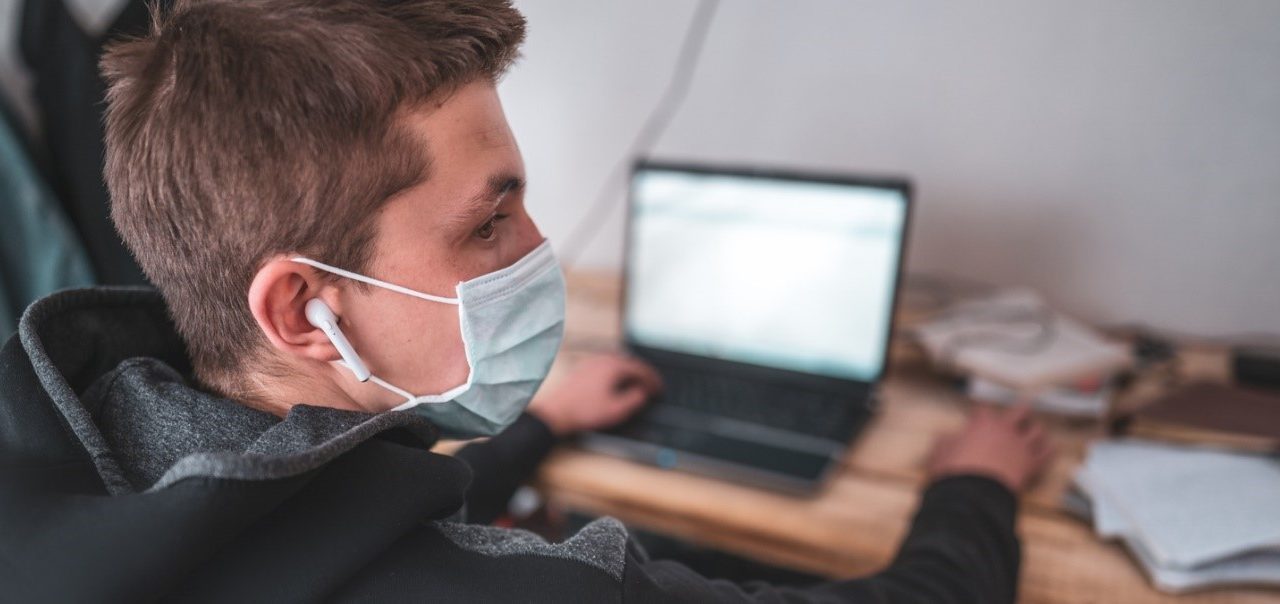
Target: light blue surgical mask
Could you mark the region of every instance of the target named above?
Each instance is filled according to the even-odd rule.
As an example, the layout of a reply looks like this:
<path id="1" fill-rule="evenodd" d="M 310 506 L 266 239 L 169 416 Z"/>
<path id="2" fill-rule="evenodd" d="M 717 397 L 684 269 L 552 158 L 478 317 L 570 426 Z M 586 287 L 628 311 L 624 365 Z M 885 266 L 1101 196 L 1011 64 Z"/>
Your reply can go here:
<path id="1" fill-rule="evenodd" d="M 462 339 L 470 374 L 464 383 L 440 394 L 415 395 L 374 375 L 368 381 L 407 399 L 394 410 L 411 409 L 433 421 L 447 438 L 465 438 L 497 434 L 513 423 L 525 408 L 548 373 L 561 343 L 565 310 L 565 288 L 562 273 L 548 242 L 544 242 L 509 267 L 457 284 L 454 298 L 427 294 L 304 258 L 292 260 L 341 276 L 428 301 L 458 306 Z"/>

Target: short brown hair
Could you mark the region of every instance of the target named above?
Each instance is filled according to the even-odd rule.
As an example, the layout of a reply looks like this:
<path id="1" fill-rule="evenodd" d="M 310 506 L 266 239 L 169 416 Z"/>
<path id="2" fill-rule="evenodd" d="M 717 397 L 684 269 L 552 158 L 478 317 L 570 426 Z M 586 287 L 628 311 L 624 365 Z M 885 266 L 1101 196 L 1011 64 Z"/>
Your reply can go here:
<path id="1" fill-rule="evenodd" d="M 247 307 L 247 290 L 262 262 L 276 254 L 295 252 L 356 271 L 364 271 L 371 259 L 377 210 L 391 197 L 426 178 L 430 160 L 402 122 L 404 112 L 441 99 L 462 86 L 482 78 L 497 79 L 514 60 L 524 36 L 525 20 L 506 0 L 179 0 L 169 11 L 155 9 L 148 35 L 113 43 L 99 65 L 107 81 L 105 178 L 112 197 L 112 218 L 122 238 L 165 299 L 202 383 L 225 394 L 235 393 L 235 370 L 265 342 Z"/>

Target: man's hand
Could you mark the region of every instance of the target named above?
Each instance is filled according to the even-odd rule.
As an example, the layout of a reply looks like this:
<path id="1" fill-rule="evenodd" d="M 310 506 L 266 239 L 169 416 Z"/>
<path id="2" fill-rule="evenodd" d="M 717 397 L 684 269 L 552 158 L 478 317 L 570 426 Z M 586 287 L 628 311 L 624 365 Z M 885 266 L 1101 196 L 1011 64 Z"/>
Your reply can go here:
<path id="1" fill-rule="evenodd" d="M 620 423 L 640 408 L 648 399 L 661 390 L 661 380 L 657 372 L 646 363 L 634 358 L 617 355 L 599 355 L 586 358 L 578 362 L 564 378 L 539 390 L 527 410 L 540 419 L 559 437 L 581 431 L 605 428 Z"/>
<path id="2" fill-rule="evenodd" d="M 928 467 L 931 478 L 962 474 L 976 474 L 995 479 L 1016 493 L 1023 489 L 1035 475 L 1041 471 L 1053 456 L 1054 448 L 1047 438 L 1043 426 L 1031 417 L 1030 408 L 1026 405 L 1006 410 L 996 410 L 984 405 L 976 405 L 968 422 L 962 431 L 939 440 L 930 456 Z"/>

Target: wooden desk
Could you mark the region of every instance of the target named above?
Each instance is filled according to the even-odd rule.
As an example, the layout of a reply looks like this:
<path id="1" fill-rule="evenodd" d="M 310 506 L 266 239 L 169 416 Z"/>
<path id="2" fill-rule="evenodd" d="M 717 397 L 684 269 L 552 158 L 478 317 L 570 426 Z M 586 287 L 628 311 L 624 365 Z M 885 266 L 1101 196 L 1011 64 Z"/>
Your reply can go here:
<path id="1" fill-rule="evenodd" d="M 918 353 L 906 344 L 895 344 L 893 370 L 886 380 L 882 411 L 855 443 L 831 482 L 814 498 L 797 498 L 680 472 L 673 472 L 568 447 L 556 451 L 540 472 L 539 487 L 552 505 L 596 515 L 612 515 L 627 523 L 731 551 L 766 562 L 838 578 L 870 573 L 887 564 L 904 534 L 924 483 L 923 462 L 936 436 L 960 427 L 968 405 L 956 392 L 926 370 Z M 1122 547 L 1097 540 L 1088 525 L 1064 514 L 1058 503 L 1089 440 L 1102 434 L 1097 422 L 1051 420 L 1050 426 L 1061 453 L 1042 480 L 1024 497 L 1018 525 L 1023 544 L 1021 603 L 1123 602 L 1238 603 L 1280 602 L 1280 592 L 1261 590 L 1216 590 L 1174 597 L 1155 592 Z M 618 347 L 618 289 L 616 276 L 599 274 L 571 274 L 565 353 L 549 379 L 555 379 L 584 352 Z M 1225 362 L 1220 355 L 1207 354 L 1188 360 L 1190 371 L 1207 376 L 1224 375 Z"/>

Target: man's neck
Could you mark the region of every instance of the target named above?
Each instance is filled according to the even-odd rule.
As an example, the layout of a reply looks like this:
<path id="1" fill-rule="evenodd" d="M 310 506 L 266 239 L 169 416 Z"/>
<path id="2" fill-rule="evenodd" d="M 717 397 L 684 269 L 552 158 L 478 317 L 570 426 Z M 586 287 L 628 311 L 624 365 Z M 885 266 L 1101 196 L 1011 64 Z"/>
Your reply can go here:
<path id="1" fill-rule="evenodd" d="M 354 398 L 335 381 L 337 370 L 327 371 L 322 375 L 309 375 L 294 368 L 273 374 L 253 373 L 244 376 L 245 389 L 229 397 L 249 407 L 273 414 L 281 418 L 285 417 L 293 406 L 301 404 L 372 413 L 384 410 L 367 407 Z"/>

